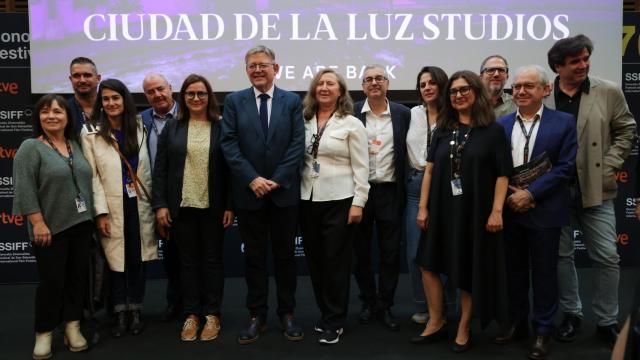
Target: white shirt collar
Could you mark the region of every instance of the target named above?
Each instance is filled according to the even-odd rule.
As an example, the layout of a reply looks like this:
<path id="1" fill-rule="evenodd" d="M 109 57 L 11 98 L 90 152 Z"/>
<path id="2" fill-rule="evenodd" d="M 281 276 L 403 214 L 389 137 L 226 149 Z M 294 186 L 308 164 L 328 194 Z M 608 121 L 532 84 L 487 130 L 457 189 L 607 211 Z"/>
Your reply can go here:
<path id="1" fill-rule="evenodd" d="M 167 114 L 171 114 L 174 118 L 176 117 L 177 109 L 177 102 L 174 100 L 173 102 L 174 104 L 170 111 L 166 114 L 163 116 L 159 115 L 152 107 L 152 117 L 155 119 L 166 119 Z"/>
<path id="2" fill-rule="evenodd" d="M 366 99 L 363 105 L 361 112 L 362 113 L 370 112 L 371 110 L 369 103 L 368 104 L 368 99 Z M 385 99 L 387 106 L 386 110 L 381 114 L 379 115 L 390 115 L 390 107 L 388 99 L 385 98 Z"/>
<path id="3" fill-rule="evenodd" d="M 536 119 L 541 119 L 542 114 L 544 107 L 544 105 L 541 105 L 539 109 L 536 113 L 533 118 L 529 119 L 527 119 L 521 115 L 519 108 L 517 110 L 516 115 L 516 119 L 520 118 L 521 119 L 525 122 L 530 122 Z"/>
<path id="4" fill-rule="evenodd" d="M 269 95 L 271 100 L 273 98 L 274 90 L 275 86 L 273 84 L 270 89 L 266 92 L 265 93 Z M 259 98 L 257 97 L 263 93 L 256 88 L 254 86 L 253 89 L 255 98 Z"/>

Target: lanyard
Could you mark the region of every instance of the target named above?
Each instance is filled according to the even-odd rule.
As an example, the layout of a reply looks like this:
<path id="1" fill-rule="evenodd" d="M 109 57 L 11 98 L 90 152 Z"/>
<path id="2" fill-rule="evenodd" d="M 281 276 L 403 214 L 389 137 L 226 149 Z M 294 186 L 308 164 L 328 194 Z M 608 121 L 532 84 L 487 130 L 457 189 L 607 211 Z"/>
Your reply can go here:
<path id="1" fill-rule="evenodd" d="M 458 134 L 459 130 L 455 129 L 452 133 L 452 139 L 450 142 L 450 150 L 451 172 L 451 179 L 457 179 L 461 178 L 461 165 L 462 155 L 464 148 L 470 137 L 471 132 L 472 128 L 468 127 L 467 131 L 465 133 L 461 142 L 458 139 Z"/>
<path id="2" fill-rule="evenodd" d="M 65 161 L 70 169 L 73 181 L 78 195 L 82 194 L 81 193 L 76 177 L 73 164 L 73 154 L 72 149 L 68 140 L 66 138 L 65 141 L 66 145 L 69 156 L 66 158 L 64 157 L 46 134 L 43 134 L 43 137 L 55 152 Z"/>
<path id="3" fill-rule="evenodd" d="M 529 146 L 530 138 L 533 132 L 538 120 L 538 117 L 536 116 L 531 127 L 530 128 L 529 132 L 527 133 L 526 129 L 522 120 L 519 116 L 517 119 L 519 124 L 522 132 L 526 139 L 523 152 L 523 163 L 527 163 L 529 158 Z"/>
<path id="4" fill-rule="evenodd" d="M 318 125 L 317 127 L 317 131 L 316 133 L 312 135 L 311 154 L 312 155 L 314 160 L 318 159 L 317 158 L 319 147 L 320 140 L 333 114 L 329 117 L 329 118 L 325 123 L 323 127 L 321 129 Z"/>
<path id="5" fill-rule="evenodd" d="M 425 153 L 425 157 L 427 157 L 429 152 L 430 147 L 432 142 L 433 132 L 434 134 L 435 130 L 436 129 L 432 130 L 428 120 L 428 112 L 426 109 L 425 112 L 427 112 L 427 144 Z"/>

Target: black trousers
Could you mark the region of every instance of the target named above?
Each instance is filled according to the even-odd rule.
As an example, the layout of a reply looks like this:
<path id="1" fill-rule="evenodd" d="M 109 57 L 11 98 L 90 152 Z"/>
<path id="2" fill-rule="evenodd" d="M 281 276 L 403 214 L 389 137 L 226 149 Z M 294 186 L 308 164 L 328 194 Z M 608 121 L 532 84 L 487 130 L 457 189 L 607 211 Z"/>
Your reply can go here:
<path id="1" fill-rule="evenodd" d="M 81 320 L 88 281 L 89 271 L 89 253 L 93 228 L 93 223 L 89 221 L 84 221 L 52 236 L 51 246 L 45 247 L 33 245 L 33 252 L 37 262 L 37 266 L 40 282 L 36 291 L 35 310 L 35 332 L 46 332 L 54 330 L 62 321 L 70 321 Z"/>
<path id="2" fill-rule="evenodd" d="M 399 275 L 399 264 L 401 243 L 402 219 L 402 214 L 396 211 L 396 183 L 384 183 L 382 184 L 371 184 L 368 200 L 363 212 L 363 219 L 358 228 L 354 246 L 355 252 L 355 268 L 354 275 L 360 289 L 360 297 L 361 301 L 377 310 L 385 310 L 392 306 Z M 372 241 L 374 223 L 376 227 L 379 253 L 379 275 L 377 292 L 372 265 Z"/>
<path id="3" fill-rule="evenodd" d="M 241 209 L 237 210 L 237 218 L 241 237 L 244 244 L 245 262 L 245 275 L 248 287 L 247 306 L 252 317 L 266 318 L 268 310 L 268 271 L 267 264 L 268 242 L 271 241 L 278 303 L 277 312 L 279 317 L 294 312 L 297 281 L 295 255 L 295 240 L 298 222 L 298 206 L 284 207 L 277 207 L 271 200 L 267 199 L 264 206 L 257 210 L 251 210 Z"/>
<path id="4" fill-rule="evenodd" d="M 507 271 L 509 302 L 509 314 L 512 321 L 517 322 L 527 322 L 529 315 L 529 272 L 531 268 L 531 275 L 533 294 L 533 312 L 531 320 L 535 331 L 540 334 L 550 334 L 553 329 L 553 320 L 558 307 L 558 291 L 557 268 L 560 232 L 560 228 L 542 229 L 506 221 L 505 226 L 505 240 L 507 260 Z"/>
<path id="5" fill-rule="evenodd" d="M 223 247 L 224 231 L 222 223 L 222 215 L 214 216 L 209 209 L 188 208 L 180 208 L 178 217 L 174 221 L 174 241 L 178 243 L 180 256 L 183 311 L 185 315 L 214 315 L 219 316 L 223 297 L 224 279 L 223 254 Z"/>
<path id="6" fill-rule="evenodd" d="M 142 308 L 146 284 L 144 266 L 142 261 L 140 227 L 137 202 L 136 198 L 129 198 L 125 195 L 123 198 L 124 218 L 125 255 L 125 265 L 124 272 L 111 271 L 112 299 L 115 313 L 127 310 L 138 310 Z"/>
<path id="7" fill-rule="evenodd" d="M 346 319 L 348 309 L 353 241 L 355 225 L 347 225 L 348 215 L 352 202 L 352 197 L 348 199 L 322 202 L 302 201 L 301 206 L 301 226 L 303 237 L 303 243 L 307 262 L 316 300 L 322 316 L 322 325 L 326 328 L 336 330 L 343 327 Z"/>
<path id="8" fill-rule="evenodd" d="M 170 237 L 167 239 L 162 239 L 163 243 L 163 265 L 167 279 L 166 298 L 168 304 L 179 308 L 182 304 L 182 295 L 180 277 L 181 267 L 181 263 L 179 249 L 176 239 Z"/>

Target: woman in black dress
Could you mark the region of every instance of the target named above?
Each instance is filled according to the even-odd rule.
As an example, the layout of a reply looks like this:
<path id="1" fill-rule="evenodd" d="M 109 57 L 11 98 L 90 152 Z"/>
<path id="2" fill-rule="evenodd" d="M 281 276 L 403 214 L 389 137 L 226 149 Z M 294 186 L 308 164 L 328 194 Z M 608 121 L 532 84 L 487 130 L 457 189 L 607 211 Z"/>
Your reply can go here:
<path id="1" fill-rule="evenodd" d="M 459 71 L 452 75 L 447 84 L 445 92 L 450 97 L 438 117 L 438 131 L 435 135 L 427 161 L 416 223 L 426 231 L 419 247 L 416 260 L 422 268 L 429 307 L 430 319 L 424 331 L 415 341 L 425 343 L 446 336 L 446 321 L 443 315 L 443 288 L 438 274 L 446 274 L 454 287 L 460 289 L 461 316 L 452 350 L 459 353 L 471 348 L 470 322 L 472 312 L 479 315 L 483 328 L 493 319 L 506 320 L 506 281 L 504 251 L 502 236 L 502 211 L 508 185 L 508 176 L 512 169 L 510 151 L 504 136 L 504 130 L 495 120 L 488 96 L 479 77 L 470 71 Z"/>

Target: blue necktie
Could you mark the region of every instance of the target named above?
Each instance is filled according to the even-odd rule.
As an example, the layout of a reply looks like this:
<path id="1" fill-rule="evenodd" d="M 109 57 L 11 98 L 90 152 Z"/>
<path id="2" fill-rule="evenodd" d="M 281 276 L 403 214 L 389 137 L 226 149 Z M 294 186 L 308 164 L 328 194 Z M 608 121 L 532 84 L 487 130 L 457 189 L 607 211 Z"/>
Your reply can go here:
<path id="1" fill-rule="evenodd" d="M 260 101 L 260 107 L 259 111 L 260 119 L 263 131 L 265 137 L 267 137 L 268 129 L 268 99 L 270 98 L 269 94 L 263 93 L 259 95 Z"/>

